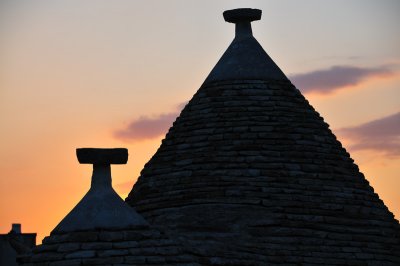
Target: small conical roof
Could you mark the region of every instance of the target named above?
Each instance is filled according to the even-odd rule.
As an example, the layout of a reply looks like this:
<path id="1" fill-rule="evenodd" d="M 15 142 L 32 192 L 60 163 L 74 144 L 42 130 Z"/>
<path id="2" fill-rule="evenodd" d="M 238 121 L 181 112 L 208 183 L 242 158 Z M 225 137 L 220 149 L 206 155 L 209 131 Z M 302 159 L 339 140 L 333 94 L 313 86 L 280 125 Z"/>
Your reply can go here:
<path id="1" fill-rule="evenodd" d="M 93 172 L 91 185 L 90 189 L 81 200 L 55 228 L 52 233 L 61 233 L 100 229 L 107 230 L 113 229 L 132 228 L 139 226 L 144 226 L 148 224 L 136 211 L 124 202 L 111 186 L 111 171 L 110 164 L 125 164 L 128 158 L 128 153 L 127 149 L 120 148 L 114 149 L 103 149 L 83 148 L 77 150 L 77 156 L 80 163 L 86 163 L 93 164 Z"/>
<path id="2" fill-rule="evenodd" d="M 199 252 L 205 263 L 223 265 L 261 265 L 277 263 L 316 263 L 350 265 L 371 263 L 377 265 L 396 265 L 400 260 L 400 235 L 399 224 L 378 196 L 323 119 L 248 33 L 243 39 L 235 39 L 197 92 L 183 110 L 169 131 L 158 150 L 144 168 L 137 182 L 126 200 L 153 225 L 168 229 L 171 234 L 186 240 L 193 253 Z M 244 17 L 254 18 L 254 12 L 246 9 L 229 11 L 227 21 L 237 21 L 237 32 Z M 248 23 L 244 31 L 250 33 Z"/>

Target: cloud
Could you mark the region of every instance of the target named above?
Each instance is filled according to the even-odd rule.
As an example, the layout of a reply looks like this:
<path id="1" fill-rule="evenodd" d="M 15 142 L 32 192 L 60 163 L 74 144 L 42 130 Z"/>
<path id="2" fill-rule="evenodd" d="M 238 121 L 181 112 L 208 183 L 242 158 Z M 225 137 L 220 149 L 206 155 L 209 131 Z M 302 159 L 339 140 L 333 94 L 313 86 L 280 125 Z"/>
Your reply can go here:
<path id="1" fill-rule="evenodd" d="M 143 116 L 130 122 L 125 128 L 117 130 L 113 133 L 113 136 L 118 139 L 126 141 L 133 141 L 149 139 L 153 139 L 166 134 L 168 130 L 172 125 L 175 120 L 179 115 L 180 110 L 184 108 L 187 103 L 188 102 L 184 102 L 177 105 L 178 111 L 173 112 L 165 114 L 161 114 L 153 117 Z"/>
<path id="2" fill-rule="evenodd" d="M 130 122 L 126 128 L 120 130 L 114 131 L 114 137 L 124 140 L 128 141 L 150 139 L 155 138 L 165 134 L 176 118 L 180 114 L 176 112 L 172 112 L 174 113 L 162 114 L 155 117 L 149 117 L 143 116 L 137 119 Z"/>
<path id="3" fill-rule="evenodd" d="M 339 135 L 351 141 L 350 150 L 372 150 L 384 153 L 386 155 L 395 157 L 400 156 L 400 112 L 375 120 L 353 127 L 342 128 L 335 131 Z"/>
<path id="4" fill-rule="evenodd" d="M 305 93 L 312 92 L 323 94 L 328 94 L 347 86 L 354 86 L 359 84 L 365 80 L 374 77 L 385 77 L 393 75 L 392 70 L 387 66 L 382 66 L 374 68 L 367 68 L 351 66 L 334 66 L 328 69 L 318 70 L 312 72 L 292 75 L 291 80 L 295 86 Z"/>

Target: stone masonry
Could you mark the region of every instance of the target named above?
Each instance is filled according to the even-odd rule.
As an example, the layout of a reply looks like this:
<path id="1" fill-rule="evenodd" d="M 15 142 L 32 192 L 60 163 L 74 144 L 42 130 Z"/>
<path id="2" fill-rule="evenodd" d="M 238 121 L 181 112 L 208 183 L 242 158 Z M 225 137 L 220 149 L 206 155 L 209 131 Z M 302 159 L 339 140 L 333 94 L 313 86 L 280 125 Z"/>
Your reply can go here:
<path id="1" fill-rule="evenodd" d="M 29 266 L 64 266 L 97 265 L 185 265 L 190 265 L 193 260 L 192 256 L 187 254 L 183 248 L 174 241 L 169 239 L 163 234 L 156 230 L 145 227 L 139 227 L 135 229 L 119 230 L 99 230 L 83 231 L 60 234 L 54 234 L 44 239 L 42 244 L 33 249 L 33 253 L 19 258 L 20 265 Z"/>

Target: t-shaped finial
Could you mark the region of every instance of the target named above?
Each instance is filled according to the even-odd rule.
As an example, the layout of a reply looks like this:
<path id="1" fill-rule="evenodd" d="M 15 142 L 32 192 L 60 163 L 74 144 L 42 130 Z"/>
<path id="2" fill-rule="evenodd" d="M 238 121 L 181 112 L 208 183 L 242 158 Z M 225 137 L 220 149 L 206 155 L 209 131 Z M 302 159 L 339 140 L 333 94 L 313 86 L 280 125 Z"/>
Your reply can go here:
<path id="1" fill-rule="evenodd" d="M 111 171 L 110 164 L 126 164 L 128 159 L 128 150 L 125 148 L 113 148 L 109 149 L 103 148 L 77 148 L 76 152 L 78 160 L 81 164 L 93 164 L 93 172 L 91 184 L 91 189 L 106 188 L 111 188 Z"/>
<path id="2" fill-rule="evenodd" d="M 111 185 L 111 169 L 110 164 L 126 164 L 128 157 L 128 150 L 124 148 L 105 149 L 99 148 L 78 148 L 76 152 L 79 162 L 85 164 L 93 164 L 93 173 L 92 177 L 91 188 L 79 202 L 63 220 L 52 231 L 51 235 L 65 233 L 83 231 L 114 230 L 125 230 L 130 228 L 134 228 L 148 226 L 148 223 L 135 210 L 125 203 L 113 189 Z"/>
<path id="3" fill-rule="evenodd" d="M 79 163 L 84 164 L 104 164 L 108 165 L 113 164 L 126 164 L 128 159 L 128 150 L 125 148 L 77 148 L 76 152 Z"/>
<path id="4" fill-rule="evenodd" d="M 236 25 L 235 34 L 236 32 L 236 38 L 251 36 L 252 36 L 251 22 L 253 21 L 260 20 L 261 18 L 262 11 L 258 9 L 244 8 L 240 8 L 238 9 L 228 10 L 223 12 L 223 15 L 226 22 L 235 23 Z"/>

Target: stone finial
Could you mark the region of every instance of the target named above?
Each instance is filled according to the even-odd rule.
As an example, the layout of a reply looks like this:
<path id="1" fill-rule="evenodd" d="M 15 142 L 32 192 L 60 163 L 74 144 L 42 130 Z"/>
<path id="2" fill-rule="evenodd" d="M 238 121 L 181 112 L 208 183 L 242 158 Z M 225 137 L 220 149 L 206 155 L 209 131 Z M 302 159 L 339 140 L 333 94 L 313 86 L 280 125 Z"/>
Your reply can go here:
<path id="1" fill-rule="evenodd" d="M 126 164 L 128 159 L 128 150 L 124 148 L 77 148 L 76 153 L 78 160 L 81 164 L 93 164 L 93 171 L 90 190 L 85 195 L 82 199 L 73 209 L 56 227 L 52 232 L 56 234 L 69 232 L 93 230 L 104 230 L 133 228 L 139 226 L 146 226 L 149 224 L 135 210 L 127 205 L 112 188 L 111 164 Z"/>
<path id="2" fill-rule="evenodd" d="M 92 165 L 101 164 L 105 165 L 114 164 L 126 164 L 128 159 L 128 150 L 125 148 L 77 148 L 76 152 L 79 163 L 84 164 L 94 164 Z"/>
<path id="3" fill-rule="evenodd" d="M 111 188 L 111 164 L 126 164 L 128 159 L 128 150 L 125 148 L 77 148 L 76 152 L 78 160 L 81 164 L 93 164 L 93 171 L 91 183 L 91 189 L 106 188 Z"/>
<path id="4" fill-rule="evenodd" d="M 254 21 L 259 20 L 261 19 L 262 11 L 258 9 L 246 8 L 238 8 L 240 9 L 227 10 L 223 12 L 223 14 L 225 21 L 232 23 L 246 22 L 250 22 Z"/>
<path id="5" fill-rule="evenodd" d="M 223 12 L 223 15 L 226 22 L 237 24 L 236 25 L 235 31 L 237 39 L 239 37 L 252 36 L 252 31 L 251 24 L 249 24 L 253 21 L 260 20 L 261 18 L 262 11 L 258 9 L 244 8 L 240 8 L 238 9 L 228 10 Z"/>
<path id="6" fill-rule="evenodd" d="M 202 87 L 209 85 L 215 82 L 220 82 L 244 80 L 288 80 L 286 76 L 264 50 L 254 37 L 252 32 L 251 23 L 253 21 L 261 19 L 262 11 L 258 9 L 244 8 L 230 10 L 224 11 L 223 14 L 225 21 L 235 24 L 235 37 L 234 39 L 204 82 Z"/>

